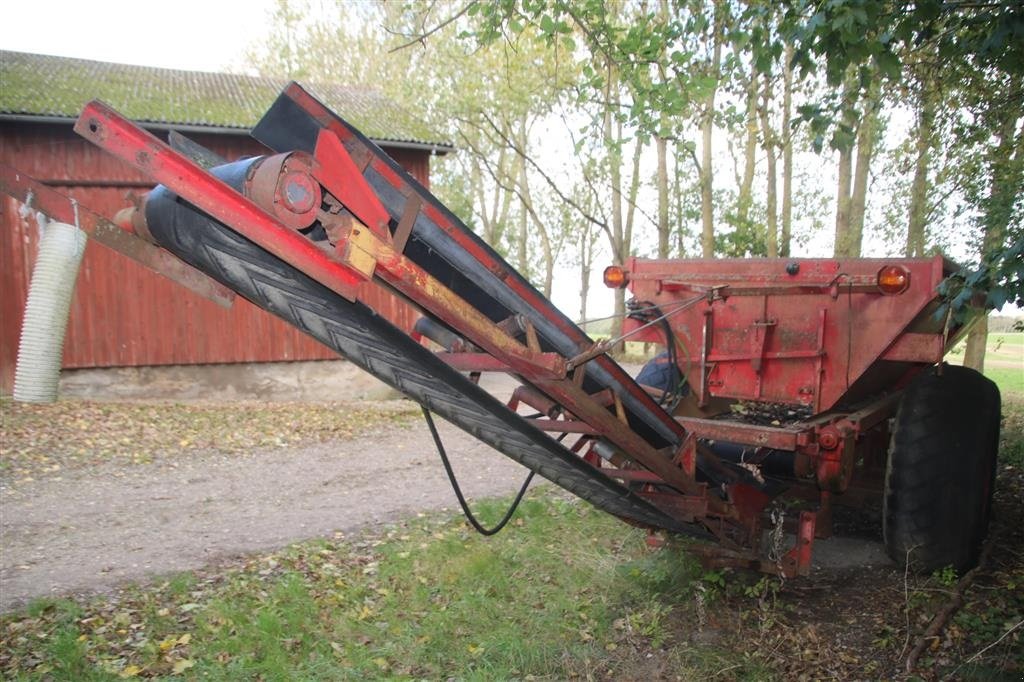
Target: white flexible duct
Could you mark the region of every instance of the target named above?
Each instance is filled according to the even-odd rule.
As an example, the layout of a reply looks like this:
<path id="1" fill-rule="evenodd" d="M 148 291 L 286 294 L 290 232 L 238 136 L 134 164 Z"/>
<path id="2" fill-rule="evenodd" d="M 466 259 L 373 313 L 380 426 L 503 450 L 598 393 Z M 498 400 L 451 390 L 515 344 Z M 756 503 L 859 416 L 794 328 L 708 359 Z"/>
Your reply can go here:
<path id="1" fill-rule="evenodd" d="M 20 402 L 46 403 L 56 401 L 65 335 L 76 278 L 87 241 L 87 235 L 74 225 L 47 221 L 44 215 L 38 214 L 37 219 L 41 232 L 38 257 L 31 279 L 20 340 L 15 374 L 14 399 Z"/>

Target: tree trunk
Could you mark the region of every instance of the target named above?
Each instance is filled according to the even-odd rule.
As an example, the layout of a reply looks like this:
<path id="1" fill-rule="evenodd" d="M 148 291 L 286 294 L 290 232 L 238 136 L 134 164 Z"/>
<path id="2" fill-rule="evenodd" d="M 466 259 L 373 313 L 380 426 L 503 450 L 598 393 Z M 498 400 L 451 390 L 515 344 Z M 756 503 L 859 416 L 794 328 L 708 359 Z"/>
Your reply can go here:
<path id="1" fill-rule="evenodd" d="M 665 137 L 660 136 L 655 139 L 657 154 L 657 182 L 658 204 L 658 258 L 664 259 L 669 257 L 669 240 L 670 236 L 669 221 L 669 204 L 667 158 L 667 141 Z"/>
<path id="2" fill-rule="evenodd" d="M 669 216 L 669 189 L 667 163 L 667 147 L 668 143 L 667 134 L 667 117 L 663 114 L 660 119 L 659 134 L 655 139 L 657 155 L 657 171 L 656 186 L 658 198 L 658 257 L 663 259 L 669 257 L 669 241 L 670 237 Z M 666 22 L 669 18 L 668 0 L 660 0 L 659 5 L 659 20 Z M 659 67 L 661 83 L 666 83 L 666 75 L 663 67 Z"/>
<path id="3" fill-rule="evenodd" d="M 879 94 L 878 76 L 875 76 L 870 85 L 864 103 L 863 112 L 858 130 L 856 158 L 850 207 L 848 247 L 849 251 L 846 255 L 852 257 L 859 257 L 862 251 L 863 233 L 866 205 L 866 195 L 871 161 L 873 153 L 875 131 L 878 122 Z"/>
<path id="4" fill-rule="evenodd" d="M 516 243 L 517 263 L 517 267 L 520 272 L 529 279 L 530 275 L 529 263 L 527 251 L 528 215 L 525 201 L 521 201 L 519 209 L 517 239 Z M 518 174 L 517 173 L 520 186 L 520 192 L 522 192 L 526 182 L 526 172 L 525 161 L 520 160 Z"/>
<path id="5" fill-rule="evenodd" d="M 763 146 L 766 152 L 767 157 L 766 218 L 766 248 L 768 257 L 775 257 L 779 256 L 777 221 L 776 159 L 774 132 L 769 122 L 768 109 L 770 102 L 771 83 L 770 75 L 766 74 L 765 78 L 762 105 L 760 109 L 761 124 L 763 139 Z"/>
<path id="6" fill-rule="evenodd" d="M 792 183 L 793 163 L 791 121 L 793 78 L 792 69 L 790 65 L 794 51 L 792 45 L 787 45 L 784 58 L 785 62 L 783 71 L 784 83 L 782 121 L 782 148 L 783 170 L 781 218 L 781 229 L 779 253 L 781 257 L 789 257 L 791 249 L 792 219 Z"/>
<path id="7" fill-rule="evenodd" d="M 629 258 L 631 251 L 635 212 L 640 184 L 641 170 L 640 165 L 643 147 L 639 139 L 635 139 L 632 162 L 632 172 L 628 197 L 628 206 L 622 239 L 624 252 L 623 258 Z M 623 140 L 621 123 L 618 130 L 619 141 Z"/>
<path id="8" fill-rule="evenodd" d="M 613 112 L 618 102 L 618 84 L 613 66 L 610 61 L 607 65 L 607 75 L 605 87 L 605 109 L 603 113 L 603 132 L 609 168 L 609 177 L 611 188 L 611 237 L 610 244 L 612 263 L 616 265 L 623 265 L 628 254 L 624 250 L 623 238 L 624 234 L 623 225 L 621 179 L 621 139 L 614 139 Z M 614 289 L 614 306 L 611 333 L 613 337 L 621 334 L 623 320 L 625 313 L 625 291 L 621 289 Z"/>
<path id="9" fill-rule="evenodd" d="M 984 372 L 984 362 L 987 344 L 988 326 L 988 316 L 986 312 L 975 324 L 968 334 L 965 347 L 963 365 L 979 372 Z"/>
<path id="10" fill-rule="evenodd" d="M 922 77 L 918 96 L 917 119 L 915 146 L 916 153 L 914 175 L 912 180 L 905 253 L 907 257 L 924 257 L 926 236 L 926 225 L 928 213 L 928 179 L 931 151 L 933 145 L 935 110 L 936 105 L 931 83 L 926 81 L 926 77 Z"/>
<path id="11" fill-rule="evenodd" d="M 737 223 L 742 226 L 747 223 L 752 202 L 752 187 L 754 178 L 757 147 L 758 119 L 758 97 L 759 93 L 757 69 L 756 65 L 752 63 L 747 90 L 746 115 L 746 132 L 744 148 L 744 166 L 742 178 L 739 187 L 737 203 Z"/>
<path id="12" fill-rule="evenodd" d="M 590 226 L 584 228 L 580 250 L 580 315 L 579 319 L 581 323 L 585 322 L 588 318 L 588 308 L 589 286 L 592 267 L 593 245 L 591 238 Z"/>
<path id="13" fill-rule="evenodd" d="M 700 172 L 701 213 L 702 221 L 702 236 L 701 241 L 703 257 L 710 258 L 714 256 L 714 219 L 713 196 L 713 154 L 712 143 L 716 94 L 718 85 L 722 46 L 722 29 L 724 21 L 724 3 L 718 0 L 715 4 L 715 15 L 713 33 L 713 51 L 709 74 L 715 83 L 712 87 L 706 101 L 701 123 L 702 141 L 702 156 Z"/>
<path id="14" fill-rule="evenodd" d="M 1003 118 L 998 125 L 1000 142 L 989 158 L 990 190 L 985 213 L 983 217 L 984 233 L 982 252 L 983 258 L 1004 245 L 1015 202 L 1024 190 L 1024 129 L 1015 134 L 1018 112 L 1004 110 L 996 112 Z M 965 352 L 964 365 L 981 372 L 984 368 L 988 329 L 987 315 L 969 331 Z"/>
<path id="15" fill-rule="evenodd" d="M 684 212 L 684 195 L 682 173 L 682 163 L 677 151 L 673 165 L 673 194 L 675 198 L 676 244 L 675 257 L 680 258 L 684 257 L 686 253 L 685 242 L 685 231 L 684 227 L 687 223 L 686 216 Z"/>
<path id="16" fill-rule="evenodd" d="M 836 203 L 837 203 L 834 252 L 834 257 L 846 257 L 850 255 L 850 201 L 852 162 L 853 155 L 851 147 L 840 149 L 837 171 L 838 178 Z"/>
<path id="17" fill-rule="evenodd" d="M 835 228 L 834 257 L 846 257 L 851 256 L 850 210 L 852 177 L 853 148 L 855 140 L 851 139 L 848 144 L 840 147 L 837 172 L 836 223 Z M 857 89 L 851 76 L 846 83 L 842 105 L 843 113 L 843 125 L 851 131 L 855 128 L 856 122 L 854 109 Z"/>
<path id="18" fill-rule="evenodd" d="M 485 191 L 479 157 L 473 153 L 470 160 L 469 181 L 474 204 L 480 217 L 482 232 L 482 237 L 486 243 L 495 247 L 494 236 L 494 226 L 487 206 L 488 202 Z"/>

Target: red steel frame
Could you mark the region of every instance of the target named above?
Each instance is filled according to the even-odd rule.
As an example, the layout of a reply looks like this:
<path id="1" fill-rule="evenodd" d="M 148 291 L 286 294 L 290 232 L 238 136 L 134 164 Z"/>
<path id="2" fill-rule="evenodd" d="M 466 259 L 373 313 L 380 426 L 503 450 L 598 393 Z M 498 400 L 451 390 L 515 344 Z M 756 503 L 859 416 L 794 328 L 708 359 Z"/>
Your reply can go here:
<path id="1" fill-rule="evenodd" d="M 705 487 L 623 424 L 619 417 L 581 389 L 567 371 L 562 357 L 522 344 L 498 325 L 490 321 L 430 275 L 394 249 L 389 236 L 356 229 L 349 240 L 375 260 L 375 276 L 463 334 L 471 342 L 486 351 L 498 362 L 546 393 L 639 464 L 658 475 L 662 482 L 675 488 L 684 495 L 699 497 L 711 512 L 724 519 L 738 519 L 737 510 L 718 499 L 705 497 Z M 358 296 L 354 285 L 365 278 L 365 272 L 339 254 L 329 254 L 187 158 L 98 101 L 87 105 L 74 128 L 79 134 L 141 170 L 166 187 L 299 270 L 352 301 Z M 328 179 L 324 186 L 339 186 L 354 179 L 347 176 Z M 337 164 L 335 172 L 345 173 L 346 168 L 359 168 L 358 161 L 351 164 Z M 376 211 L 375 202 L 362 193 L 366 211 Z M 331 145 L 337 154 L 340 146 Z M 330 172 L 322 166 L 319 172 Z"/>

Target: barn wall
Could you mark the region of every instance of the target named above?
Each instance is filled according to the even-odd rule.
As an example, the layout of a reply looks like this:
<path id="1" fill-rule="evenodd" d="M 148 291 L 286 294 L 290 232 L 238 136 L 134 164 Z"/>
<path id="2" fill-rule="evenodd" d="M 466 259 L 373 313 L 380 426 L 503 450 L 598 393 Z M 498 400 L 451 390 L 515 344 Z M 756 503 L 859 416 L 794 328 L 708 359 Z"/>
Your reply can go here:
<path id="1" fill-rule="evenodd" d="M 228 311 L 95 242 L 89 242 L 73 300 L 63 362 L 65 368 L 167 365 L 328 359 L 337 357 L 334 352 L 239 297 Z M 108 217 L 127 204 L 126 193 L 144 193 L 151 186 L 140 173 L 76 136 L 69 126 L 4 123 L 0 125 L 0 161 L 49 184 L 97 212 Z M 28 287 L 38 245 L 38 230 L 34 221 L 20 218 L 18 202 L 0 195 L 0 386 L 6 394 L 12 390 L 18 340 Z M 265 153 L 261 145 L 246 136 L 194 135 L 195 140 L 229 159 Z M 392 296 L 367 288 L 366 295 L 376 301 L 374 307 L 400 327 L 409 329 L 415 319 L 412 309 Z M 395 159 L 426 185 L 429 180 L 428 155 L 408 150 L 394 150 Z"/>

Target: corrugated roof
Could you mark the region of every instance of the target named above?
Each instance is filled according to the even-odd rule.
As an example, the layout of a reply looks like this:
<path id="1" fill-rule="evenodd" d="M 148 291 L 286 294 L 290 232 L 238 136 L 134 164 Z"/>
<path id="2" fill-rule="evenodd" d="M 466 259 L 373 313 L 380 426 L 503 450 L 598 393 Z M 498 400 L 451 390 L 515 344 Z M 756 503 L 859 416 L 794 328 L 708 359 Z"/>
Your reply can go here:
<path id="1" fill-rule="evenodd" d="M 0 116 L 37 116 L 75 119 L 88 101 L 98 98 L 109 104 L 132 120 L 155 124 L 227 128 L 247 130 L 253 127 L 288 82 L 282 80 L 233 74 L 177 70 L 0 50 Z M 377 91 L 365 87 L 313 84 L 306 86 L 328 106 L 373 140 L 452 147 L 413 115 Z"/>

